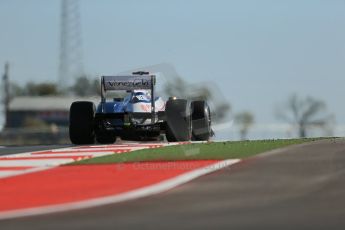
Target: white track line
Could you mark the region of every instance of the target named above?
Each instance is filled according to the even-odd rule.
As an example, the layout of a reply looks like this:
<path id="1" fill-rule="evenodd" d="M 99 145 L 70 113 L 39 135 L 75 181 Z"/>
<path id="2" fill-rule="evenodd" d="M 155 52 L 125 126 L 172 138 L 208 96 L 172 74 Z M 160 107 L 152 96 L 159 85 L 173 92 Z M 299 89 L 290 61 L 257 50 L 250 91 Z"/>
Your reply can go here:
<path id="1" fill-rule="evenodd" d="M 164 143 L 159 145 L 155 144 L 143 144 L 143 146 L 135 146 L 131 147 L 130 145 L 112 145 L 110 146 L 106 145 L 84 146 L 80 146 L 70 147 L 39 151 L 22 153 L 13 154 L 0 156 L 0 167 L 10 167 L 14 166 L 18 167 L 23 166 L 29 166 L 36 168 L 32 170 L 4 170 L 0 175 L 0 179 L 3 178 L 20 175 L 32 172 L 43 169 L 73 162 L 79 160 L 83 159 L 83 157 L 90 156 L 91 158 L 96 157 L 114 154 L 120 154 L 132 151 L 144 149 L 148 149 L 153 146 L 164 146 L 167 144 Z M 49 159 L 37 159 L 37 157 L 49 157 Z M 81 158 L 76 160 L 72 158 L 76 156 Z M 11 160 L 7 160 L 7 158 L 11 158 Z M 60 158 L 65 157 L 67 158 Z"/>
<path id="2" fill-rule="evenodd" d="M 44 152 L 51 151 L 56 151 L 60 150 L 63 151 L 63 149 L 52 149 L 50 150 L 44 150 L 40 151 L 26 152 L 12 154 L 2 155 L 1 154 L 0 159 L 2 159 L 8 157 L 27 157 L 32 155 L 33 154 Z M 65 147 L 64 149 L 66 149 Z"/>
<path id="3" fill-rule="evenodd" d="M 54 167 L 36 167 L 34 168 L 22 170 L 18 170 L 14 171 L 14 169 L 11 174 L 5 175 L 7 174 L 2 174 L 1 172 L 4 172 L 5 170 L 4 171 L 0 171 L 0 177 L 0 179 L 8 177 L 20 175 L 30 173 L 41 171 L 53 168 Z"/>
<path id="4" fill-rule="evenodd" d="M 5 219 L 22 217 L 29 216 L 46 214 L 59 212 L 66 211 L 76 210 L 86 208 L 90 208 L 108 204 L 121 202 L 140 198 L 157 194 L 171 189 L 180 185 L 188 182 L 196 178 L 201 176 L 221 169 L 239 162 L 241 159 L 232 159 L 218 162 L 214 164 L 188 172 L 167 180 L 148 186 L 120 194 L 112 196 L 108 196 L 100 198 L 91 199 L 83 201 L 63 204 L 46 206 L 37 208 L 33 208 L 18 210 L 4 212 L 0 212 L 0 219 Z"/>
<path id="5" fill-rule="evenodd" d="M 88 156 L 97 157 L 102 156 L 114 154 L 114 152 L 105 152 L 87 153 L 69 153 L 69 152 L 67 153 L 49 154 L 39 154 L 31 156 L 33 157 L 60 157 L 77 156 L 81 156 L 79 157 Z"/>
<path id="6" fill-rule="evenodd" d="M 64 159 L 32 159 L 18 160 L 0 160 L 0 167 L 20 167 L 25 166 L 36 167 L 55 166 L 72 162 L 75 161 L 71 158 L 68 158 Z"/>
<path id="7" fill-rule="evenodd" d="M 96 151 L 94 152 L 101 151 L 124 150 L 132 150 L 130 151 L 145 149 L 149 147 L 131 147 L 125 146 L 127 147 L 121 147 L 103 148 L 99 147 L 95 148 L 83 148 L 67 149 L 59 150 L 59 149 L 43 151 L 44 152 L 84 152 L 85 150 L 90 151 Z"/>
<path id="8" fill-rule="evenodd" d="M 1 170 L 0 173 L 0 178 L 9 176 L 10 175 L 14 175 L 18 173 L 19 171 L 19 173 L 22 172 L 26 171 L 24 170 Z"/>
<path id="9" fill-rule="evenodd" d="M 82 152 L 69 153 L 71 152 L 61 153 L 57 153 L 37 154 L 32 154 L 24 157 L 26 158 L 30 158 L 45 157 L 72 157 L 79 156 L 81 157 L 86 156 L 90 156 L 95 157 L 107 155 L 114 154 L 114 152 L 109 152 L 111 151 L 105 152 L 98 152 L 92 153 L 93 152 L 88 153 Z M 0 158 L 0 163 L 2 160 L 6 160 L 6 158 L 15 158 L 19 160 L 25 156 L 18 156 L 12 157 L 10 154 L 10 156 L 2 158 Z"/>

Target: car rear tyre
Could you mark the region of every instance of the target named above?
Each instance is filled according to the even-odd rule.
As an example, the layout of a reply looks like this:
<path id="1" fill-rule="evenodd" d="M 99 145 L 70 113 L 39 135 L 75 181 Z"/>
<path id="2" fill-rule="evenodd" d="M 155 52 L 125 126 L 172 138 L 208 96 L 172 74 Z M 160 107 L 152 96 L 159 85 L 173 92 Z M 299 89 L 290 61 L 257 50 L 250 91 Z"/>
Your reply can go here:
<path id="1" fill-rule="evenodd" d="M 168 100 L 166 104 L 166 111 L 165 109 L 166 117 L 166 137 L 167 141 L 171 142 L 182 141 L 189 141 L 191 138 L 191 124 L 190 107 L 187 102 L 187 100 L 179 99 L 173 100 Z"/>
<path id="2" fill-rule="evenodd" d="M 95 142 L 94 121 L 95 111 L 95 107 L 94 103 L 85 101 L 79 101 L 77 102 L 73 102 L 70 108 L 69 134 L 71 142 L 74 144 L 92 144 Z"/>
<path id="3" fill-rule="evenodd" d="M 210 111 L 209 107 L 205 101 L 194 101 L 191 103 L 192 115 L 192 136 L 193 140 L 200 141 L 206 141 L 210 138 L 212 133 L 211 128 L 211 118 Z"/>

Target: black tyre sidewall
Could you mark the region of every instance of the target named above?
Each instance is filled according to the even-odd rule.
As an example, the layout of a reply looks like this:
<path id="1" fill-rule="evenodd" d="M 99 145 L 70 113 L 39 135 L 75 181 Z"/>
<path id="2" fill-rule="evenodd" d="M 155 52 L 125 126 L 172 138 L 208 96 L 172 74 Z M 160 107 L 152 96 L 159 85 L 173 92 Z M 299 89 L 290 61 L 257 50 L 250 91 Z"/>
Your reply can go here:
<path id="1" fill-rule="evenodd" d="M 191 138 L 191 126 L 190 111 L 190 107 L 187 101 L 188 100 L 179 99 L 175 99 L 177 100 L 171 100 L 167 101 L 165 113 L 166 113 L 166 121 L 167 125 L 166 130 L 166 137 L 169 142 L 184 141 L 189 141 Z"/>
<path id="2" fill-rule="evenodd" d="M 191 103 L 192 115 L 192 131 L 193 139 L 197 141 L 206 141 L 210 139 L 211 133 L 210 115 L 209 108 L 206 102 L 204 101 L 194 101 Z"/>
<path id="3" fill-rule="evenodd" d="M 93 144 L 95 139 L 94 124 L 95 106 L 93 102 L 81 101 L 73 102 L 70 108 L 70 118 L 69 131 L 70 139 L 73 144 Z"/>

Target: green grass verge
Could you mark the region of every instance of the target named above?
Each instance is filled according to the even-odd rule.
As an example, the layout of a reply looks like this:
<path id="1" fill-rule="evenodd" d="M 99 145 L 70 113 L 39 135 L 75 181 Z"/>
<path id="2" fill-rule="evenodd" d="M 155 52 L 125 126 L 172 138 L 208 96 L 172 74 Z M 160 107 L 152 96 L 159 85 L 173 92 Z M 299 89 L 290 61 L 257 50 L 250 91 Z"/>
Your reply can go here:
<path id="1" fill-rule="evenodd" d="M 304 139 L 290 139 L 268 140 L 242 141 L 214 142 L 199 144 L 193 144 L 170 146 L 162 148 L 138 150 L 130 153 L 118 154 L 114 154 L 80 161 L 72 163 L 73 165 L 88 164 L 116 163 L 150 161 L 164 161 L 187 160 L 223 159 L 238 158 L 243 158 L 274 149 L 296 144 L 299 144 L 316 140 L 320 140 L 320 138 L 308 138 Z"/>

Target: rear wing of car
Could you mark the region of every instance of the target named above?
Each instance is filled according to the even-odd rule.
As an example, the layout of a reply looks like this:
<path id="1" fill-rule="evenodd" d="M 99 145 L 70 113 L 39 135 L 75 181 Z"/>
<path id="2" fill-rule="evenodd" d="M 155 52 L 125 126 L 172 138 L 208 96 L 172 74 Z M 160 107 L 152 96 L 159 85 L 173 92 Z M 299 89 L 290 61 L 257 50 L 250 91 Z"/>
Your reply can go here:
<path id="1" fill-rule="evenodd" d="M 101 81 L 101 101 L 103 105 L 106 100 L 106 91 L 129 90 L 138 90 L 142 89 L 151 91 L 151 110 L 152 118 L 151 120 L 154 124 L 155 116 L 155 92 L 154 88 L 156 81 L 156 76 L 145 72 L 137 72 L 132 75 L 109 76 L 102 76 Z"/>
<path id="2" fill-rule="evenodd" d="M 146 89 L 151 89 L 155 84 L 155 75 L 149 75 L 135 76 L 132 75 L 128 76 L 103 76 L 102 79 L 102 84 L 103 86 L 105 91 L 114 90 L 125 90 Z"/>

